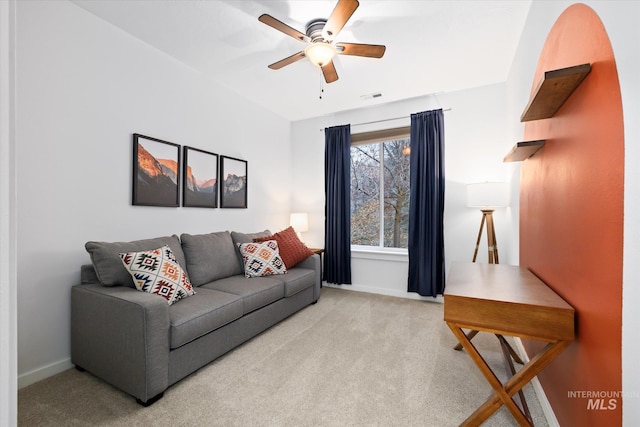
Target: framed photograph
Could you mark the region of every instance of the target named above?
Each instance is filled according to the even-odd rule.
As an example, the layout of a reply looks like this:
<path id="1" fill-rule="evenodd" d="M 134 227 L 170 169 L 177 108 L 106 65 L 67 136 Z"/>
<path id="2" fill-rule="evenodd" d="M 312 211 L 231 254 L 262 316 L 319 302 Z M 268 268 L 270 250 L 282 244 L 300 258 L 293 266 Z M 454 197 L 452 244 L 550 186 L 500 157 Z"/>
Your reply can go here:
<path id="1" fill-rule="evenodd" d="M 221 187 L 220 194 L 220 206 L 223 208 L 247 208 L 247 178 L 248 166 L 247 161 L 221 155 L 220 176 Z"/>
<path id="2" fill-rule="evenodd" d="M 186 146 L 183 149 L 183 206 L 188 207 L 195 207 L 216 208 L 218 197 L 218 155 L 210 152 Z"/>
<path id="3" fill-rule="evenodd" d="M 179 198 L 180 170 L 180 145 L 139 134 L 133 134 L 133 174 L 132 205 L 179 207 Z"/>

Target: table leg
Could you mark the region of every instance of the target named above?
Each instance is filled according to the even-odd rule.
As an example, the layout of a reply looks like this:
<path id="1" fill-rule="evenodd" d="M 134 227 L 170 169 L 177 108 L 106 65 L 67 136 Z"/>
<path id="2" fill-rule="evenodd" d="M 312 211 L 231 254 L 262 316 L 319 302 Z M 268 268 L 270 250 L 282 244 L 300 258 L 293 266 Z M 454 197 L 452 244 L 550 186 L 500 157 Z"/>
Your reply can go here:
<path id="1" fill-rule="evenodd" d="M 496 336 L 501 343 L 501 345 L 507 349 L 512 359 L 517 363 L 521 365 L 524 365 L 524 363 L 517 353 L 509 343 L 502 335 L 496 334 Z"/>
<path id="2" fill-rule="evenodd" d="M 513 349 L 506 340 L 504 336 L 496 334 L 496 336 L 500 342 L 503 354 L 503 356 L 508 368 L 508 375 L 511 376 L 516 375 L 516 371 L 512 360 L 513 356 Z M 519 397 L 520 403 L 520 407 L 523 412 L 528 420 L 532 423 L 532 419 L 522 388 L 516 393 Z M 519 362 L 521 364 L 523 363 Z"/>
<path id="3" fill-rule="evenodd" d="M 510 396 L 514 394 L 519 390 L 541 371 L 560 353 L 571 343 L 568 341 L 559 341 L 547 344 L 543 350 L 533 358 L 515 375 L 504 385 L 504 389 Z M 468 418 L 469 420 L 478 414 L 488 413 L 483 419 L 487 418 L 502 405 L 500 396 L 494 393 L 489 399 Z M 530 424 L 520 424 L 523 425 L 532 425 Z"/>
<path id="4" fill-rule="evenodd" d="M 523 387 L 569 345 L 570 341 L 557 341 L 549 344 L 526 364 L 510 379 L 503 385 L 459 326 L 448 321 L 447 324 L 494 390 L 493 395 L 461 424 L 465 426 L 478 426 L 493 414 L 503 403 L 521 426 L 532 426 L 532 424 L 523 413 L 511 397 Z"/>
<path id="5" fill-rule="evenodd" d="M 473 339 L 478 333 L 479 331 L 474 330 L 470 330 L 466 335 L 469 340 Z M 462 345 L 459 343 L 454 346 L 454 350 L 458 350 L 456 351 L 462 350 Z"/>
<path id="6" fill-rule="evenodd" d="M 505 340 L 503 336 L 496 334 L 496 336 L 501 342 L 501 344 L 506 345 L 510 355 L 516 363 L 523 365 L 524 363 L 516 352 L 509 343 Z M 479 332 L 475 330 L 470 330 L 466 335 L 469 340 L 473 339 Z M 462 345 L 459 343 L 454 346 L 454 350 L 458 351 L 462 349 Z"/>
<path id="7" fill-rule="evenodd" d="M 496 411 L 500 406 L 505 405 L 513 415 L 520 425 L 527 426 L 532 425 L 503 387 L 502 383 L 496 376 L 472 343 L 463 332 L 461 328 L 454 324 L 447 322 L 449 327 L 477 366 L 485 377 L 495 392 L 494 396 L 497 396 L 498 400 L 497 404 L 487 408 L 481 405 L 482 411 L 477 410 L 460 425 L 463 426 L 478 426 Z"/>

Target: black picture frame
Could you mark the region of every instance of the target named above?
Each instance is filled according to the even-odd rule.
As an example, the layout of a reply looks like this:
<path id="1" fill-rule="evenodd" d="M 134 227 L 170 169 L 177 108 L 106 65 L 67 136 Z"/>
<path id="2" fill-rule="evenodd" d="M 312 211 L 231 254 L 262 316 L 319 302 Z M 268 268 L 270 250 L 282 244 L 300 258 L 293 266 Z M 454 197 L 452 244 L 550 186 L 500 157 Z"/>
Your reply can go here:
<path id="1" fill-rule="evenodd" d="M 182 179 L 183 185 L 183 207 L 193 207 L 218 208 L 218 184 L 219 180 L 218 169 L 218 154 L 187 146 L 183 146 L 183 175 Z"/>
<path id="2" fill-rule="evenodd" d="M 171 207 L 178 207 L 180 202 L 179 198 L 181 154 L 180 145 L 143 135 L 134 133 L 133 138 L 132 198 L 132 205 Z"/>
<path id="3" fill-rule="evenodd" d="M 221 156 L 220 161 L 220 208 L 247 208 L 248 165 L 248 161 L 226 156 Z"/>

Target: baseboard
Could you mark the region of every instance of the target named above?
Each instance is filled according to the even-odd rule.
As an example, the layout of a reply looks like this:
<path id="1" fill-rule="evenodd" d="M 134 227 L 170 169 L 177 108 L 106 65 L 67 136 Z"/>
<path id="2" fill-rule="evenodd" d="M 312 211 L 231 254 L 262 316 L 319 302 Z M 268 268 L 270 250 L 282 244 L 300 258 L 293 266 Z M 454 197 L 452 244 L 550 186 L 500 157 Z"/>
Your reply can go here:
<path id="1" fill-rule="evenodd" d="M 74 366 L 69 358 L 62 360 L 31 371 L 18 376 L 18 389 L 25 387 L 67 370 Z"/>
<path id="2" fill-rule="evenodd" d="M 440 295 L 435 298 L 431 297 L 424 297 L 416 293 L 412 292 L 401 291 L 390 289 L 379 288 L 360 285 L 352 284 L 354 285 L 339 285 L 323 282 L 323 287 L 328 287 L 352 291 L 369 293 L 390 296 L 403 298 L 417 300 L 442 303 L 444 302 L 443 297 Z"/>
<path id="3" fill-rule="evenodd" d="M 543 388 L 536 375 L 530 382 L 539 401 L 549 427 L 560 427 L 560 425 L 547 398 Z M 520 338 L 516 337 L 515 336 L 514 341 L 519 354 L 525 363 L 529 362 L 529 359 Z"/>

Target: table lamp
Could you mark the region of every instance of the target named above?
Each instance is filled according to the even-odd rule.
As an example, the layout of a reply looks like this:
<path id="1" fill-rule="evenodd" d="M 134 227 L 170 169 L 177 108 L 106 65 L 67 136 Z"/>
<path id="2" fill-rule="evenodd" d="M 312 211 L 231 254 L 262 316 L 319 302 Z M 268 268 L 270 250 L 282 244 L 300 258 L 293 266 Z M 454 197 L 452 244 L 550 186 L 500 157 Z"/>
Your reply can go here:
<path id="1" fill-rule="evenodd" d="M 301 233 L 308 231 L 308 213 L 290 213 L 290 224 L 296 232 L 298 237 L 302 242 Z"/>
<path id="2" fill-rule="evenodd" d="M 509 205 L 509 189 L 507 183 L 499 182 L 486 182 L 482 183 L 467 184 L 467 206 L 480 208 L 483 215 L 480 226 L 473 257 L 473 262 L 476 262 L 478 251 L 483 230 L 485 223 L 487 230 L 488 260 L 488 264 L 499 264 L 499 259 L 494 224 L 492 215 L 495 209 L 501 207 L 505 207 Z"/>

